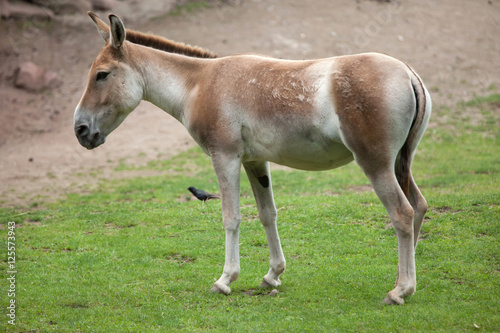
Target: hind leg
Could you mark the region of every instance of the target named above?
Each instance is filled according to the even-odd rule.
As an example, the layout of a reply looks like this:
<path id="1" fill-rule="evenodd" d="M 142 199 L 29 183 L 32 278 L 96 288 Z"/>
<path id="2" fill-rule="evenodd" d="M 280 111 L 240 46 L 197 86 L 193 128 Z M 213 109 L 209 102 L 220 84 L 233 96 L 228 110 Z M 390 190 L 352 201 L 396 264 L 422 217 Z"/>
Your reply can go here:
<path id="1" fill-rule="evenodd" d="M 409 199 L 410 203 L 413 208 L 415 213 L 414 218 L 414 247 L 416 248 L 418 242 L 418 238 L 425 214 L 427 211 L 428 207 L 427 203 L 425 199 L 422 195 L 414 180 L 414 179 L 410 172 L 410 194 Z"/>
<path id="2" fill-rule="evenodd" d="M 389 292 L 383 302 L 386 304 L 404 304 L 403 298 L 414 293 L 416 286 L 416 281 L 414 235 L 414 210 L 401 189 L 392 168 L 376 172 L 368 171 L 364 168 L 365 172 L 370 180 L 373 187 L 376 193 L 388 212 L 392 223 L 396 231 L 398 239 L 398 252 L 399 260 L 397 277 L 395 288 Z"/>
<path id="3" fill-rule="evenodd" d="M 413 221 L 414 229 L 414 246 L 416 250 L 416 248 L 419 238 L 420 231 L 424 218 L 426 211 L 427 213 L 428 206 L 426 201 L 416 184 L 412 175 L 410 171 L 409 182 L 409 201 L 414 211 L 414 217 Z M 399 278 L 398 274 L 395 285 L 397 285 Z"/>

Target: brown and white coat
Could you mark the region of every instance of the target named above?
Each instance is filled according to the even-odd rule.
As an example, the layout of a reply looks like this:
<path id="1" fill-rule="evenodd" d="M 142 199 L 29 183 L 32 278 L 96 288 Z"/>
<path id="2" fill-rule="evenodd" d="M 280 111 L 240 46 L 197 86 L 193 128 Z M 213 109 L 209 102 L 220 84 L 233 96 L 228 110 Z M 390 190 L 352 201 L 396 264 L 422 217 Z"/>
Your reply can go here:
<path id="1" fill-rule="evenodd" d="M 399 244 L 398 276 L 395 287 L 383 301 L 389 304 L 403 304 L 403 297 L 413 293 L 416 287 L 415 252 L 418 236 L 427 205 L 412 177 L 410 165 L 431 113 L 431 99 L 421 80 L 407 64 L 386 55 L 373 53 L 303 61 L 280 60 L 257 55 L 239 55 L 219 57 L 208 51 L 125 29 L 118 16 L 110 15 L 110 28 L 93 13 L 89 13 L 106 43 L 91 67 L 87 88 L 75 111 L 74 126 L 79 142 L 90 150 L 103 143 L 108 136 L 142 100 L 150 101 L 170 114 L 183 124 L 202 149 L 211 157 L 221 193 L 223 221 L 226 234 L 226 259 L 222 275 L 212 289 L 229 295 L 230 285 L 239 275 L 240 171 L 243 165 L 252 186 L 261 219 L 266 231 L 270 253 L 270 269 L 263 279 L 263 286 L 280 286 L 279 276 L 285 269 L 285 260 L 281 247 L 276 224 L 277 215 L 272 192 L 269 161 L 303 170 L 323 170 L 335 168 L 356 160 L 370 181 L 376 193 L 386 208 L 397 233 Z"/>

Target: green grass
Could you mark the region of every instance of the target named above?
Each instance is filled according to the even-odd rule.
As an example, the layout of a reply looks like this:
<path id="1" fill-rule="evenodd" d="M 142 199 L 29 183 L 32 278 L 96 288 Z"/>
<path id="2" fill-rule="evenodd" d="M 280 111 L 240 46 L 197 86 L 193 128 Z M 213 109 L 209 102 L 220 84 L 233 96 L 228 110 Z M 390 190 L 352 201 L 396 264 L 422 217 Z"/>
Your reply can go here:
<path id="1" fill-rule="evenodd" d="M 397 262 L 397 239 L 384 209 L 371 191 L 356 191 L 369 183 L 355 164 L 327 172 L 273 171 L 273 179 L 281 237 L 287 265 L 278 294 L 272 297 L 257 288 L 269 265 L 266 237 L 259 220 L 246 175 L 242 175 L 241 273 L 229 296 L 209 293 L 209 289 L 221 273 L 224 260 L 224 238 L 219 201 L 186 201 L 190 184 L 216 193 L 217 186 L 209 158 L 196 148 L 168 160 L 153 161 L 144 167 L 121 164 L 116 171 L 141 168 L 170 171 L 166 176 L 108 181 L 90 195 L 72 194 L 56 204 L 40 204 L 29 209 L 0 209 L 3 259 L 0 263 L 1 272 L 7 272 L 7 221 L 15 221 L 17 268 L 16 284 L 17 326 L 8 325 L 5 313 L 8 300 L 6 279 L 2 277 L 2 313 L 0 326 L 10 331 L 67 332 L 146 332 L 187 331 L 242 332 L 276 331 L 281 332 L 337 332 L 478 331 L 491 332 L 500 330 L 500 243 L 500 215 L 499 94 L 462 104 L 445 111 L 453 116 L 447 125 L 429 129 L 420 146 L 413 167 L 413 173 L 430 205 L 417 251 L 417 292 L 402 306 L 384 307 L 380 301 L 393 286 Z M 464 121 L 468 109 L 477 109 L 481 116 L 473 125 Z"/>
<path id="2" fill-rule="evenodd" d="M 190 13 L 204 9 L 209 8 L 210 6 L 207 2 L 203 1 L 199 1 L 201 2 L 189 2 L 183 5 L 181 5 L 177 4 L 174 10 L 170 11 L 168 15 L 175 16 L 179 16 L 185 13 Z"/>

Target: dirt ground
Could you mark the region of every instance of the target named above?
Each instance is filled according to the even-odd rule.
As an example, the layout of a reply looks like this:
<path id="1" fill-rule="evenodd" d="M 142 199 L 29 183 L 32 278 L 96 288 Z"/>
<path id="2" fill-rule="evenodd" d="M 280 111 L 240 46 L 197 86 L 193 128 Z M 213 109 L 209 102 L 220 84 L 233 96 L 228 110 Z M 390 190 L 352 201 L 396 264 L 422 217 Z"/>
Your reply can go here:
<path id="1" fill-rule="evenodd" d="M 398 1 L 348 0 L 241 0 L 175 16 L 167 14 L 175 1 L 148 1 L 123 0 L 118 2 L 114 12 L 120 15 L 128 28 L 162 35 L 171 39 L 201 46 L 222 55 L 251 52 L 282 58 L 299 59 L 317 58 L 370 51 L 387 53 L 407 62 L 418 72 L 431 92 L 434 106 L 452 106 L 475 95 L 485 95 L 500 91 L 500 0 L 402 0 Z M 104 43 L 88 17 L 83 14 L 61 16 L 50 22 L 0 21 L 0 206 L 25 206 L 62 197 L 67 193 L 88 191 L 101 179 L 146 175 L 135 172 L 113 172 L 114 167 L 120 162 L 142 164 L 159 157 L 166 158 L 195 145 L 186 130 L 174 119 L 149 103 L 143 102 L 115 132 L 109 136 L 106 144 L 92 151 L 82 148 L 74 136 L 72 125 L 73 112 L 85 88 L 88 69 Z M 64 83 L 59 88 L 38 93 L 27 92 L 14 87 L 13 73 L 18 63 L 29 60 L 56 72 Z"/>

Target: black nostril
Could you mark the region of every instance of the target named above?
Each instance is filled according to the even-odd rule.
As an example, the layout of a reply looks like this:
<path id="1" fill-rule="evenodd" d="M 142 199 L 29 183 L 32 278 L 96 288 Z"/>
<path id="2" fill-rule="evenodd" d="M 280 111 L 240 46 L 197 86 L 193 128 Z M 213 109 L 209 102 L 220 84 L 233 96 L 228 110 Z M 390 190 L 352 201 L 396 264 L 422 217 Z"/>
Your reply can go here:
<path id="1" fill-rule="evenodd" d="M 98 141 L 97 140 L 98 138 L 100 133 L 101 132 L 97 131 L 91 135 L 90 140 L 92 142 Z"/>
<path id="2" fill-rule="evenodd" d="M 87 125 L 83 124 L 79 125 L 75 128 L 76 135 L 79 137 L 82 137 L 88 135 L 89 131 L 89 127 Z"/>

